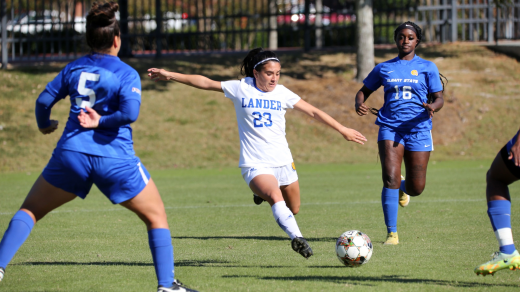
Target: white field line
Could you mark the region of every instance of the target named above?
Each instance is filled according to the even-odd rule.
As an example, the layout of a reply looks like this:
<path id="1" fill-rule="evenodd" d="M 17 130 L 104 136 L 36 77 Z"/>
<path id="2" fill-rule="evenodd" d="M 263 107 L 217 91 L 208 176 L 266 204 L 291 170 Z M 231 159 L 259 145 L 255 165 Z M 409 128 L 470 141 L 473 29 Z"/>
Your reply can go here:
<path id="1" fill-rule="evenodd" d="M 166 206 L 165 209 L 192 209 L 215 208 L 230 208 L 257 207 L 253 204 L 229 205 L 211 205 L 206 205 L 184 206 Z M 51 212 L 51 214 L 66 213 L 78 213 L 101 212 L 106 212 L 121 211 L 128 210 L 123 207 L 118 208 L 98 209 L 85 209 L 63 210 L 59 209 Z M 414 204 L 431 203 L 446 203 L 479 202 L 483 202 L 486 200 L 483 198 L 481 199 L 458 199 L 436 200 L 417 200 L 413 202 Z M 300 204 L 306 206 L 319 205 L 347 205 L 356 204 L 380 204 L 382 201 L 361 201 L 359 202 L 329 202 L 307 203 Z M 0 212 L 0 216 L 5 215 L 14 215 L 16 212 Z"/>

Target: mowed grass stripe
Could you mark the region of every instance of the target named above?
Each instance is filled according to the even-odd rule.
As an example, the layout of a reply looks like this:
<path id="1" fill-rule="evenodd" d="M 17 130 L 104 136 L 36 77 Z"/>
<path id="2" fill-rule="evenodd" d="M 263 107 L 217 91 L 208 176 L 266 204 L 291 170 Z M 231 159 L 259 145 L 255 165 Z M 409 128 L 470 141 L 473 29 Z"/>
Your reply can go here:
<path id="1" fill-rule="evenodd" d="M 249 204 L 242 205 L 220 205 L 206 206 L 202 205 L 194 206 L 165 206 L 165 210 L 174 209 L 187 209 L 210 208 L 247 208 L 256 207 L 255 205 Z M 90 209 L 92 210 L 84 209 L 67 210 L 60 208 L 56 210 L 51 212 L 52 214 L 65 213 L 80 213 L 87 212 L 85 213 L 96 212 L 108 212 L 127 211 L 127 209 L 121 208 L 99 209 Z M 382 201 L 360 201 L 358 202 L 333 202 L 311 203 L 302 203 L 301 205 L 309 206 L 316 205 L 331 205 L 346 204 L 350 205 L 361 204 L 380 204 Z M 417 203 L 454 203 L 477 202 L 481 202 L 486 200 L 484 199 L 452 199 L 450 200 L 425 200 L 414 202 Z M 0 212 L 0 215 L 13 215 L 17 212 Z"/>
<path id="2" fill-rule="evenodd" d="M 177 170 L 152 171 L 152 177 L 158 186 L 166 206 L 175 252 L 177 278 L 200 291 L 412 291 L 437 291 L 448 289 L 471 291 L 509 291 L 519 288 L 519 272 L 502 271 L 494 277 L 475 277 L 472 268 L 488 259 L 497 246 L 486 212 L 485 193 L 485 173 L 491 161 L 454 161 L 429 164 L 427 188 L 422 196 L 413 199 L 408 207 L 399 209 L 399 246 L 382 246 L 386 233 L 379 199 L 382 185 L 379 164 L 339 165 L 298 165 L 302 198 L 301 210 L 296 218 L 304 235 L 309 239 L 316 256 L 306 260 L 291 250 L 289 239 L 274 221 L 268 204 L 253 205 L 251 192 L 241 178 L 238 169 Z M 37 225 L 8 268 L 0 287 L 3 291 L 155 291 L 155 278 L 144 226 L 135 215 L 112 204 L 94 188 L 86 200 L 75 200 L 50 214 Z M 343 231 L 357 228 L 368 234 L 374 243 L 374 255 L 370 262 L 361 268 L 351 269 L 343 267 L 336 258 L 334 251 L 335 240 Z M 7 174 L 0 177 L 0 212 L 12 214 L 17 210 L 37 175 Z M 519 186 L 514 185 L 510 188 L 513 199 L 512 223 L 514 231 L 519 229 L 520 215 L 514 199 L 520 190 Z M 10 216 L 0 216 L 0 230 L 7 228 Z"/>

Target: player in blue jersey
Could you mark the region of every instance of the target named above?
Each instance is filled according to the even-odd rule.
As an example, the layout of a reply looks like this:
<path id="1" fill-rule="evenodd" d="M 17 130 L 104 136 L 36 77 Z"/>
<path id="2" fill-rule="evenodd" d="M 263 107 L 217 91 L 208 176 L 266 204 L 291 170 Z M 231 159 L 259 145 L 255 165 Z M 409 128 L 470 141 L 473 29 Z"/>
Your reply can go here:
<path id="1" fill-rule="evenodd" d="M 35 223 L 56 208 L 78 197 L 85 198 L 94 183 L 113 204 L 119 204 L 137 214 L 145 224 L 148 230 L 149 244 L 158 280 L 158 292 L 191 291 L 174 279 L 174 264 L 171 236 L 163 203 L 158 191 L 148 172 L 135 155 L 133 148 L 131 123 L 137 119 L 141 101 L 140 74 L 117 58 L 121 43 L 119 25 L 115 17 L 119 4 L 111 3 L 94 3 L 87 17 L 86 32 L 86 39 L 92 53 L 68 64 L 46 87 L 36 101 L 36 118 L 39 129 L 43 134 L 50 134 L 58 128 L 58 121 L 50 120 L 51 108 L 56 102 L 69 96 L 71 104 L 69 117 L 62 136 L 57 145 L 49 162 L 33 186 L 19 210 L 12 219 L 0 243 L 0 281 L 3 277 L 5 269 L 19 248 L 28 237 Z"/>
<path id="2" fill-rule="evenodd" d="M 378 137 L 378 146 L 381 159 L 383 186 L 382 195 L 382 202 L 385 221 L 387 228 L 387 237 L 385 244 L 398 245 L 397 224 L 398 204 L 404 207 L 409 204 L 410 196 L 419 196 L 425 188 L 427 166 L 433 146 L 433 142 L 431 134 L 433 114 L 442 108 L 444 103 L 443 96 L 443 84 L 438 70 L 435 64 L 421 58 L 414 53 L 422 38 L 421 30 L 414 22 L 406 22 L 397 27 L 394 33 L 394 37 L 398 50 L 398 56 L 388 61 L 378 64 L 364 80 L 364 85 L 356 95 L 355 105 L 357 114 L 362 116 L 367 114 L 371 111 L 377 114 L 376 124 L 380 126 Z M 370 109 L 364 103 L 370 95 L 380 87 L 384 86 L 384 105 L 380 110 Z M 406 166 L 406 181 L 401 174 L 401 165 L 403 158 Z"/>
<path id="3" fill-rule="evenodd" d="M 520 179 L 520 139 L 518 139 L 519 132 L 500 150 L 492 163 L 487 175 L 487 182 L 486 193 L 488 208 L 488 215 L 490 219 L 494 233 L 499 244 L 499 251 L 494 253 L 491 260 L 475 268 L 474 272 L 478 275 L 480 274 L 485 275 L 492 274 L 503 269 L 508 269 L 512 270 L 520 268 L 520 255 L 515 246 L 513 239 L 511 224 L 511 200 L 508 185 Z"/>

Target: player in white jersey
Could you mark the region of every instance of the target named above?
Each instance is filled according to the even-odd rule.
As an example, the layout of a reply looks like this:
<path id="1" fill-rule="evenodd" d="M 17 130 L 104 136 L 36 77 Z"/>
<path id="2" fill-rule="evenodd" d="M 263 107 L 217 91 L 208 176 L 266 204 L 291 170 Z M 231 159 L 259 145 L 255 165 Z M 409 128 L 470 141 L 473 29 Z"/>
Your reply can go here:
<path id="1" fill-rule="evenodd" d="M 298 213 L 300 204 L 300 194 L 298 178 L 291 153 L 285 135 L 285 114 L 287 109 L 294 108 L 305 113 L 338 131 L 347 140 L 362 144 L 367 141 L 365 137 L 355 130 L 347 128 L 322 111 L 304 101 L 297 95 L 282 85 L 278 85 L 281 69 L 281 64 L 274 52 L 256 48 L 249 52 L 242 64 L 241 73 L 247 77 L 239 80 L 221 82 L 212 80 L 200 75 L 187 75 L 154 68 L 147 70 L 152 80 L 172 80 L 201 89 L 223 92 L 225 96 L 233 101 L 236 113 L 241 146 L 239 167 L 241 168 L 243 178 L 254 193 L 270 204 L 275 219 L 279 225 L 290 237 L 292 248 L 306 258 L 313 255 L 312 250 L 302 235 L 296 222 L 294 215 Z"/>

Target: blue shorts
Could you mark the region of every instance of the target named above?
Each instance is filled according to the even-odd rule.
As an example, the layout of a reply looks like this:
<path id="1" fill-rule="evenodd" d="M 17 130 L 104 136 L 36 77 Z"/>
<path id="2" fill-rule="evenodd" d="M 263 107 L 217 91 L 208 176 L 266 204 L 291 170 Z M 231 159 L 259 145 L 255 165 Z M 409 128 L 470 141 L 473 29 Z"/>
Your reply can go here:
<path id="1" fill-rule="evenodd" d="M 43 178 L 52 185 L 63 190 L 74 194 L 83 199 L 87 196 L 94 183 L 104 195 L 114 204 L 118 204 L 126 201 L 138 195 L 145 187 L 150 179 L 150 175 L 146 169 L 141 163 L 138 157 L 133 157 L 130 159 L 122 159 L 96 156 L 68 150 L 59 149 L 55 149 L 49 162 L 42 172 Z"/>
<path id="2" fill-rule="evenodd" d="M 402 144 L 407 151 L 434 151 L 433 142 L 431 131 L 409 132 L 399 132 L 385 126 L 380 126 L 378 137 L 378 142 L 384 140 L 388 140 L 396 142 Z"/>

